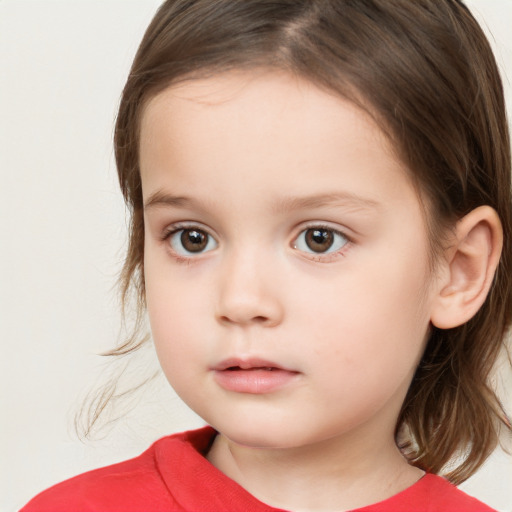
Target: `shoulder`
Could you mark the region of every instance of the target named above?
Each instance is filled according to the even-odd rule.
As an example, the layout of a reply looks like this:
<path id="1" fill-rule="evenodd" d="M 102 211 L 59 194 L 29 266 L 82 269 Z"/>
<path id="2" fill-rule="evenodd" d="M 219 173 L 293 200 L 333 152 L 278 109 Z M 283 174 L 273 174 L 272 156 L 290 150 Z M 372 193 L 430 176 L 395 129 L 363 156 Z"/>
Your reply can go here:
<path id="1" fill-rule="evenodd" d="M 137 457 L 115 464 L 87 472 L 60 483 L 44 491 L 32 499 L 20 512 L 67 512 L 71 510 L 78 512 L 97 512 L 101 510 L 112 512 L 126 512 L 135 510 L 168 511 L 172 505 L 175 511 L 175 501 L 162 474 L 168 469 L 162 466 L 179 466 L 189 451 L 196 451 L 191 445 L 194 441 L 199 444 L 208 443 L 212 436 L 212 430 L 208 428 L 199 430 L 165 437 L 157 441 L 147 450 Z"/>
<path id="2" fill-rule="evenodd" d="M 494 510 L 475 498 L 468 495 L 446 480 L 439 476 L 431 474 L 427 474 L 415 484 L 409 488 L 387 500 L 378 504 L 365 508 L 361 509 L 361 512 L 447 512 L 495 512 Z"/>
<path id="3" fill-rule="evenodd" d="M 436 504 L 432 509 L 433 512 L 436 511 L 457 510 L 463 512 L 495 512 L 494 510 L 480 501 L 462 491 L 442 477 L 436 475 L 428 474 L 422 480 L 426 478 L 427 490 L 431 503 Z"/>
<path id="4" fill-rule="evenodd" d="M 132 459 L 84 473 L 57 484 L 44 491 L 31 500 L 20 512 L 61 512 L 73 510 L 80 512 L 107 510 L 123 512 L 129 510 L 134 510 L 141 494 L 150 494 L 158 500 L 162 495 L 158 472 L 155 462 L 155 444 L 141 455 Z M 151 503 L 154 510 L 159 510 L 158 503 Z M 166 504 L 162 503 L 161 511 L 165 509 Z"/>

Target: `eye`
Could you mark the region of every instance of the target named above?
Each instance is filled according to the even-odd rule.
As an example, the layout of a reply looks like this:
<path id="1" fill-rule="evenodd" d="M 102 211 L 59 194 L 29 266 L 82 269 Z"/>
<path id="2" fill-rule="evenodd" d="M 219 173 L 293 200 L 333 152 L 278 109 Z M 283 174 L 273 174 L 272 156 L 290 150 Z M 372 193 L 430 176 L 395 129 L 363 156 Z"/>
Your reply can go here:
<path id="1" fill-rule="evenodd" d="M 317 226 L 319 227 L 313 227 L 303 230 L 295 240 L 294 247 L 299 250 L 310 253 L 321 254 L 326 254 L 338 251 L 344 247 L 349 241 L 342 233 L 330 228 Z"/>
<path id="2" fill-rule="evenodd" d="M 215 249 L 218 245 L 215 239 L 206 232 L 200 229 L 191 228 L 177 230 L 171 233 L 169 237 L 169 243 L 172 249 L 179 255 L 186 255 L 202 253 Z"/>

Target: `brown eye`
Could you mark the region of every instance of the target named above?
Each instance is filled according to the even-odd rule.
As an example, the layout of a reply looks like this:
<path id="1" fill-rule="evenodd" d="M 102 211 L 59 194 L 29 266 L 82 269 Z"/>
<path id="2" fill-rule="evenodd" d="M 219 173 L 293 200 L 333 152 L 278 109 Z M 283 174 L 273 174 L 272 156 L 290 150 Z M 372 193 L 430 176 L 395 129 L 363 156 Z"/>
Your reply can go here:
<path id="1" fill-rule="evenodd" d="M 183 246 L 187 251 L 192 252 L 201 252 L 206 247 L 208 239 L 206 233 L 196 230 L 190 230 L 186 229 L 188 230 L 183 230 L 180 238 Z"/>
<path id="2" fill-rule="evenodd" d="M 300 233 L 295 242 L 294 247 L 307 253 L 324 254 L 338 251 L 348 243 L 348 239 L 341 233 L 335 230 L 323 227 L 312 227 L 304 230 Z"/>
<path id="3" fill-rule="evenodd" d="M 325 252 L 332 246 L 334 239 L 333 234 L 331 230 L 323 229 L 315 229 L 306 229 L 305 237 L 305 241 L 308 247 L 313 251 L 319 253 Z"/>
<path id="4" fill-rule="evenodd" d="M 214 249 L 217 245 L 217 243 L 211 235 L 202 230 L 193 228 L 187 229 L 180 229 L 174 232 L 170 237 L 169 242 L 173 250 L 180 255 L 188 255 L 202 253 Z"/>

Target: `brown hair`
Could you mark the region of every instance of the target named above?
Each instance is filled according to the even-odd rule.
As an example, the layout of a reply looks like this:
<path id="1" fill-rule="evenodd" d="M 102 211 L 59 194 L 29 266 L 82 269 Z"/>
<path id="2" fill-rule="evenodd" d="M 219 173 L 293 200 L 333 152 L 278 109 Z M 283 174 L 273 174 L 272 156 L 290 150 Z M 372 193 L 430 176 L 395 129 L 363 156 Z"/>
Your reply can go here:
<path id="1" fill-rule="evenodd" d="M 234 69 L 264 66 L 288 70 L 336 93 L 370 111 L 393 142 L 428 204 L 427 220 L 433 255 L 439 247 L 443 229 L 480 205 L 491 205 L 498 213 L 504 229 L 504 250 L 489 296 L 478 314 L 463 326 L 447 330 L 434 329 L 399 416 L 396 431 L 397 440 L 412 464 L 434 473 L 440 472 L 457 456 L 459 461 L 446 476 L 456 484 L 473 474 L 498 443 L 500 426 L 510 430 L 510 423 L 488 379 L 502 347 L 511 316 L 512 244 L 510 163 L 510 148 L 502 87 L 497 67 L 486 37 L 462 1 L 449 0 L 168 0 L 161 6 L 143 37 L 123 92 L 115 130 L 115 151 L 121 188 L 132 215 L 129 247 L 121 278 L 123 300 L 133 288 L 138 299 L 139 320 L 144 307 L 143 253 L 144 230 L 139 162 L 139 129 L 141 115 L 148 100 L 175 82 Z M 135 335 L 109 354 L 118 355 L 136 350 L 144 342 Z"/>

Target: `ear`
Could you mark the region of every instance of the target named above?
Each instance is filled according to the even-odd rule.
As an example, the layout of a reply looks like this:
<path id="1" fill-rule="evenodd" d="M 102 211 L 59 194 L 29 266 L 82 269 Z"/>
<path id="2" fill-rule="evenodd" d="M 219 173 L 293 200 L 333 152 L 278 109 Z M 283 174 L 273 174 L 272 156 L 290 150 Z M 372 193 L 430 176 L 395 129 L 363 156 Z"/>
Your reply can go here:
<path id="1" fill-rule="evenodd" d="M 495 210 L 488 206 L 481 206 L 472 211 L 457 222 L 450 247 L 446 250 L 441 258 L 439 277 L 431 315 L 431 323 L 438 328 L 445 329 L 453 328 L 463 324 L 472 318 L 484 303 L 492 283 L 501 253 L 503 241 L 503 232 L 500 220 Z"/>

